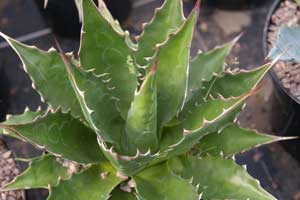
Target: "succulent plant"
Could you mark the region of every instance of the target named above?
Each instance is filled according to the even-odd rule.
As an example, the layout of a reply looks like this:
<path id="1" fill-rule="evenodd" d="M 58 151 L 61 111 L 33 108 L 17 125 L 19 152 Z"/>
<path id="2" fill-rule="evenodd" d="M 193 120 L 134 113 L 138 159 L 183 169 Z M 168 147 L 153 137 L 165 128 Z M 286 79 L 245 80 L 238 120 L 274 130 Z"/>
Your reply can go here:
<path id="1" fill-rule="evenodd" d="M 46 52 L 19 42 L 1 33 L 22 60 L 25 70 L 29 75 L 35 88 L 49 107 L 47 111 L 26 111 L 22 114 L 8 117 L 0 126 L 1 133 L 31 143 L 46 152 L 39 157 L 31 159 L 29 167 L 13 181 L 0 190 L 2 191 L 22 189 L 39 188 L 49 189 L 49 200 L 64 200 L 68 199 L 85 200 L 119 200 L 123 199 L 164 200 L 184 199 L 188 200 L 205 199 L 253 199 L 257 200 L 276 199 L 262 189 L 257 181 L 248 174 L 245 168 L 235 163 L 233 156 L 250 148 L 282 139 L 277 137 L 262 134 L 240 127 L 236 121 L 237 114 L 241 111 L 247 98 L 254 92 L 257 85 L 273 64 L 267 64 L 254 70 L 234 73 L 224 69 L 225 60 L 236 40 L 204 53 L 199 52 L 194 58 L 190 60 L 190 48 L 194 30 L 198 18 L 199 0 L 187 19 L 183 16 L 181 0 L 166 0 L 149 24 L 145 25 L 143 33 L 134 42 L 112 17 L 102 1 L 97 9 L 92 0 L 77 1 L 82 13 L 83 26 L 81 44 L 77 60 L 72 53 L 64 53 L 58 45 L 59 53 L 53 48 Z"/>

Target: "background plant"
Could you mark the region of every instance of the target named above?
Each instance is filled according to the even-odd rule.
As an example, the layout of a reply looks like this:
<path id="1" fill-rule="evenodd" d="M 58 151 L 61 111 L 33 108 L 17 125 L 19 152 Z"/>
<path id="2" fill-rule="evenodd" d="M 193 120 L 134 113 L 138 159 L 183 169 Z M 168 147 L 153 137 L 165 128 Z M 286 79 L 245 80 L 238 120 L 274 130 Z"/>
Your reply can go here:
<path id="1" fill-rule="evenodd" d="M 224 70 L 225 60 L 236 40 L 205 53 L 200 52 L 190 60 L 190 48 L 194 30 L 198 18 L 199 2 L 186 20 L 183 14 L 181 0 L 165 0 L 162 8 L 158 9 L 154 17 L 134 43 L 129 36 L 112 17 L 101 0 L 98 9 L 91 0 L 76 0 L 83 22 L 82 40 L 77 60 L 70 52 L 66 54 L 60 49 L 60 54 L 53 48 L 46 52 L 20 43 L 1 33 L 20 57 L 36 89 L 49 106 L 47 111 L 26 111 L 22 114 L 10 117 L 1 126 L 1 132 L 9 136 L 24 140 L 44 150 L 45 154 L 31 160 L 29 168 L 11 183 L 4 187 L 1 191 L 34 188 L 46 188 L 50 190 L 48 200 L 73 199 L 83 200 L 158 199 L 172 200 L 177 199 L 246 199 L 265 200 L 274 198 L 260 187 L 259 183 L 248 174 L 246 169 L 236 164 L 233 158 L 234 155 L 259 145 L 283 139 L 262 134 L 240 127 L 236 121 L 236 117 L 243 107 L 247 98 L 254 92 L 257 85 L 273 64 L 267 64 L 254 70 L 235 73 Z"/>

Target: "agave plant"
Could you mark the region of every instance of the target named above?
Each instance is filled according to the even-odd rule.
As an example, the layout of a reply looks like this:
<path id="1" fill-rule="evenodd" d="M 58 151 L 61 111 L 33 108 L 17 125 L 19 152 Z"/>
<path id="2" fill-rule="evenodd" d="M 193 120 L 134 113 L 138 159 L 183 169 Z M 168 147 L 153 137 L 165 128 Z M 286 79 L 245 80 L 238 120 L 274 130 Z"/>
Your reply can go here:
<path id="1" fill-rule="evenodd" d="M 147 200 L 246 199 L 265 200 L 275 198 L 261 188 L 258 182 L 248 174 L 245 168 L 236 164 L 233 156 L 254 147 L 282 139 L 239 127 L 236 118 L 243 107 L 247 98 L 251 95 L 260 81 L 273 64 L 267 64 L 254 70 L 234 73 L 224 69 L 225 60 L 236 40 L 205 53 L 200 52 L 190 60 L 190 48 L 194 30 L 198 18 L 199 1 L 186 19 L 183 14 L 181 0 L 165 0 L 164 4 L 158 9 L 150 23 L 145 25 L 143 33 L 134 42 L 112 17 L 102 1 L 97 8 L 92 0 L 77 1 L 83 19 L 82 37 L 78 59 L 71 53 L 64 53 L 58 46 L 59 52 L 52 48 L 47 52 L 23 44 L 1 33 L 22 60 L 25 70 L 29 75 L 35 88 L 49 107 L 47 111 L 31 111 L 27 109 L 23 114 L 8 117 L 6 122 L 1 124 L 1 133 L 29 142 L 45 152 L 41 157 L 30 159 L 29 168 L 0 191 L 36 188 L 45 188 L 50 190 L 48 200 L 108 200 L 140 199 Z"/>

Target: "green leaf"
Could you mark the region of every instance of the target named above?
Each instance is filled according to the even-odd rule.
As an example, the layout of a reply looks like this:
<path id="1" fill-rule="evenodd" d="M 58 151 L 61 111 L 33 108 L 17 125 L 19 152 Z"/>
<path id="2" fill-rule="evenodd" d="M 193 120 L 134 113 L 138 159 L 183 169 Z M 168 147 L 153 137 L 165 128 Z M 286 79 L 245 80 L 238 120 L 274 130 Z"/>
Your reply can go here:
<path id="1" fill-rule="evenodd" d="M 5 127 L 2 127 L 1 124 L 4 125 L 17 125 L 21 124 L 30 123 L 32 122 L 41 115 L 43 114 L 43 111 L 38 110 L 36 111 L 30 111 L 26 109 L 24 112 L 24 113 L 16 115 L 7 115 L 7 117 L 6 121 L 0 124 L 0 134 L 8 135 L 8 136 L 16 138 L 21 139 L 18 135 L 8 129 L 5 129 Z"/>
<path id="2" fill-rule="evenodd" d="M 184 178 L 189 178 L 193 177 L 193 185 L 199 185 L 199 193 L 202 193 L 202 199 L 244 199 L 267 200 L 276 200 L 270 194 L 260 187 L 258 181 L 252 178 L 247 172 L 244 168 L 238 165 L 232 160 L 227 160 L 217 157 L 207 157 L 200 159 L 193 157 L 180 157 L 171 159 L 168 163 L 169 167 L 177 174 L 182 176 Z"/>
<path id="3" fill-rule="evenodd" d="M 118 188 L 115 188 L 111 194 L 111 198 L 110 196 L 109 200 L 137 200 L 136 196 L 137 195 L 132 192 L 128 193 L 130 192 L 125 192 L 121 190 L 117 187 Z"/>
<path id="4" fill-rule="evenodd" d="M 182 9 L 183 5 L 181 0 L 165 0 L 161 8 L 157 9 L 153 18 L 150 23 L 145 25 L 143 33 L 139 36 L 138 41 L 138 50 L 136 54 L 135 53 L 136 60 L 139 65 L 143 66 L 147 64 L 146 58 L 154 56 L 155 52 L 156 45 L 165 42 L 171 34 L 177 32 L 183 24 L 184 20 L 183 10 Z"/>
<path id="5" fill-rule="evenodd" d="M 239 98 L 223 99 L 212 100 L 206 103 L 206 105 L 201 105 L 191 117 L 184 122 L 186 123 L 184 128 L 184 124 L 170 129 L 166 129 L 172 132 L 164 132 L 161 144 L 164 146 L 161 146 L 162 152 L 160 157 L 164 158 L 168 158 L 176 155 L 180 155 L 188 151 L 194 147 L 198 143 L 201 138 L 210 133 L 215 132 L 223 128 L 234 121 L 237 115 L 240 111 L 245 101 L 248 96 L 242 96 Z M 181 138 L 181 139 L 174 143 L 174 138 Z M 185 129 L 187 128 L 192 128 L 192 130 Z M 189 119 L 191 122 L 187 124 Z"/>
<path id="6" fill-rule="evenodd" d="M 203 102 L 204 94 L 205 93 L 203 87 L 204 87 L 203 83 L 209 82 L 216 76 L 220 76 L 223 72 L 226 58 L 234 45 L 239 38 L 238 36 L 236 39 L 220 47 L 218 47 L 210 51 L 203 53 L 198 54 L 195 58 L 191 61 L 189 69 L 189 77 L 188 82 L 187 97 L 183 108 L 177 119 L 179 121 L 185 118 L 185 117 L 191 110 L 195 109 L 195 105 Z"/>
<path id="7" fill-rule="evenodd" d="M 213 122 L 217 117 L 223 114 L 225 114 L 234 108 L 238 105 L 242 104 L 248 96 L 240 96 L 242 97 L 234 98 L 229 98 L 227 99 L 223 98 L 215 99 L 211 99 L 206 102 L 195 107 L 195 110 L 188 115 L 185 120 L 184 119 L 183 125 L 186 130 L 193 131 L 197 130 L 200 128 L 202 128 L 205 123 Z"/>
<path id="8" fill-rule="evenodd" d="M 290 61 L 298 63 L 300 62 L 300 58 L 299 53 L 300 55 L 300 48 L 299 50 L 300 44 L 300 27 L 299 25 L 295 25 L 291 27 L 287 26 L 281 26 L 278 33 L 276 42 L 274 46 L 271 50 L 268 56 L 270 58 L 275 60 L 279 57 L 280 60 L 286 61 Z"/>
<path id="9" fill-rule="evenodd" d="M 65 66 L 69 74 L 69 78 L 77 97 L 86 120 L 90 126 L 97 134 L 101 139 L 107 142 L 114 143 L 118 149 L 120 145 L 121 141 L 121 131 L 125 123 L 115 106 L 117 100 L 114 99 L 110 92 L 110 90 L 107 86 L 104 80 L 100 77 L 95 76 L 92 72 L 87 72 L 75 67 L 67 60 L 66 56 L 62 52 L 61 56 L 65 63 Z"/>
<path id="10" fill-rule="evenodd" d="M 155 152 L 158 147 L 157 124 L 157 99 L 156 76 L 156 63 L 152 69 L 149 73 L 138 92 L 136 92 L 134 100 L 129 111 L 126 123 L 126 131 L 128 138 L 128 142 L 125 144 L 129 149 L 130 154 L 135 154 L 137 149 L 144 153 L 148 151 Z"/>
<path id="11" fill-rule="evenodd" d="M 83 200 L 107 200 L 111 191 L 122 181 L 116 176 L 116 172 L 113 168 L 109 163 L 104 163 L 100 165 L 96 165 L 92 166 L 80 174 L 75 175 L 74 174 L 70 180 L 61 181 L 58 186 L 51 188 L 48 200 L 65 200 L 69 199 Z"/>
<path id="12" fill-rule="evenodd" d="M 258 84 L 273 65 L 275 63 L 268 63 L 256 69 L 249 71 L 242 71 L 236 74 L 234 74 L 229 72 L 220 77 L 216 77 L 213 81 L 211 81 L 207 87 L 207 92 L 205 95 L 206 98 L 210 95 L 214 96 L 212 97 L 217 97 L 219 94 L 226 98 L 234 96 L 235 97 L 237 97 L 242 95 L 248 92 L 257 86 Z"/>
<path id="13" fill-rule="evenodd" d="M 168 168 L 167 163 L 162 163 L 164 164 L 157 165 L 146 169 L 142 171 L 133 177 L 136 183 L 136 187 L 137 193 L 141 200 L 155 200 L 153 199 L 162 200 L 173 200 L 177 199 L 188 200 L 194 200 L 198 199 L 198 195 L 196 189 L 190 182 L 190 180 L 186 180 L 172 173 Z"/>
<path id="14" fill-rule="evenodd" d="M 153 154 L 149 151 L 145 153 L 141 153 L 141 152 L 137 150 L 136 155 L 133 156 L 129 156 L 121 154 L 115 151 L 113 147 L 109 147 L 103 141 L 99 140 L 99 144 L 103 152 L 107 158 L 115 168 L 123 174 L 127 176 L 130 176 L 135 174 L 139 171 L 146 167 L 149 163 L 149 162 L 154 160 L 159 157 L 159 153 Z"/>
<path id="15" fill-rule="evenodd" d="M 56 157 L 55 157 L 51 155 L 45 155 L 33 160 L 29 167 L 13 181 L 7 185 L 2 188 L 1 191 L 17 190 L 22 189 L 26 189 L 43 188 L 48 189 L 49 186 L 54 186 L 58 184 L 59 179 L 64 179 L 69 178 L 68 170 L 62 166 L 56 161 Z"/>
<path id="16" fill-rule="evenodd" d="M 128 34 L 116 32 L 110 23 L 105 18 L 105 16 L 101 15 L 104 12 L 99 12 L 97 8 L 91 0 L 83 0 L 83 32 L 80 51 L 80 60 L 81 66 L 85 69 L 95 69 L 95 74 L 100 75 L 108 82 L 109 86 L 112 90 L 110 91 L 114 96 L 120 100 L 117 102 L 118 108 L 125 120 L 132 101 L 137 84 L 136 74 L 131 55 L 133 51 L 126 43 L 128 43 Z"/>
<path id="17" fill-rule="evenodd" d="M 219 75 L 223 72 L 226 59 L 235 43 L 239 38 L 239 37 L 228 43 L 220 47 L 218 47 L 210 51 L 204 53 L 200 53 L 191 61 L 189 69 L 188 93 L 187 100 L 191 99 L 194 93 L 200 93 L 202 89 L 203 84 L 202 86 L 203 81 L 209 82 L 214 76 Z"/>
<path id="18" fill-rule="evenodd" d="M 47 52 L 40 50 L 35 47 L 28 46 L 20 43 L 7 36 L 0 32 L 0 36 L 7 40 L 7 41 L 19 56 L 24 64 L 24 70 L 28 73 L 30 77 L 33 82 L 33 86 L 37 89 L 42 97 L 51 107 L 55 109 L 59 107 L 65 112 L 71 110 L 71 113 L 74 117 L 83 116 L 78 102 L 75 94 L 69 81 L 67 72 L 64 66 L 64 64 L 59 55 L 54 49 L 51 49 Z"/>
<path id="19" fill-rule="evenodd" d="M 5 125 L 5 129 L 7 129 L 15 133 L 21 137 L 34 144 L 41 148 L 45 148 L 51 153 L 62 156 L 64 158 L 81 163 L 89 164 L 90 163 L 98 163 L 104 161 L 105 159 L 98 145 L 96 135 L 92 130 L 88 128 L 84 125 L 77 119 L 73 118 L 68 114 L 64 114 L 59 111 L 55 113 L 47 112 L 44 116 L 40 117 L 33 122 L 27 124 Z"/>
<path id="20" fill-rule="evenodd" d="M 215 156 L 219 156 L 221 154 L 227 157 L 237 154 L 258 146 L 276 141 L 281 140 L 285 138 L 280 138 L 275 136 L 260 134 L 252 130 L 242 128 L 238 125 L 232 124 L 223 129 L 220 133 L 215 132 L 208 135 L 201 139 L 198 145 L 201 154 L 207 154 Z"/>
<path id="21" fill-rule="evenodd" d="M 187 84 L 187 74 L 189 62 L 189 51 L 194 30 L 195 25 L 198 17 L 199 9 L 200 8 L 196 7 L 187 20 L 178 32 L 168 40 L 169 41 L 159 48 L 157 58 L 158 63 L 157 70 L 157 81 L 158 103 L 158 122 L 159 128 L 169 121 L 176 115 L 183 105 L 186 94 Z"/>

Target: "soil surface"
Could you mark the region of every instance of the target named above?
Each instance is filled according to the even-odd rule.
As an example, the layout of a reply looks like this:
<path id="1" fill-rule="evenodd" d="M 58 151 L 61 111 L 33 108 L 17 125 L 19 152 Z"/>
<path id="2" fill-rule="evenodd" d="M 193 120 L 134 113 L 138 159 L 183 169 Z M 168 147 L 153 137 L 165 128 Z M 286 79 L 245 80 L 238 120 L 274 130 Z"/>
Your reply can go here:
<path id="1" fill-rule="evenodd" d="M 277 36 L 280 26 L 284 25 L 291 26 L 297 24 L 299 24 L 300 20 L 300 8 L 296 2 L 288 0 L 284 0 L 286 1 L 281 2 L 279 8 L 276 10 L 271 18 L 271 22 L 270 26 L 268 30 L 268 46 L 270 50 L 275 44 Z M 277 63 L 273 69 L 276 74 L 284 88 L 285 88 L 295 97 L 300 100 L 300 64 L 289 62 L 281 62 L 283 61 Z"/>
<path id="2" fill-rule="evenodd" d="M 16 165 L 16 164 L 13 157 L 12 151 L 8 150 L 4 144 L 0 137 L 0 188 L 4 186 L 15 178 L 20 172 Z M 7 192 L 0 192 L 0 199 L 3 200 L 24 200 L 24 191 L 11 191 Z"/>

